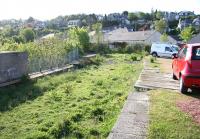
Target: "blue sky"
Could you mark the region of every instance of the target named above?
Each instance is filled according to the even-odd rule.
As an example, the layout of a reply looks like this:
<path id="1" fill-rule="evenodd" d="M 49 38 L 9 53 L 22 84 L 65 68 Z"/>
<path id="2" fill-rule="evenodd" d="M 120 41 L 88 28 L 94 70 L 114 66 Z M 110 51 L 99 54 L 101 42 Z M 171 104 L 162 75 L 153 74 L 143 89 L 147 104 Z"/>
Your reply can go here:
<path id="1" fill-rule="evenodd" d="M 177 11 L 188 10 L 193 11 L 197 14 L 200 14 L 200 0 L 0 0 L 0 19 L 8 19 L 13 18 L 18 19 L 20 18 L 25 19 L 31 16 L 35 18 L 43 20 L 50 19 L 54 18 L 60 15 L 67 15 L 81 13 L 86 13 L 86 14 L 90 13 L 103 14 L 115 12 L 121 12 L 125 10 L 132 11 L 137 11 L 150 12 L 152 8 L 155 9 L 167 11 Z"/>

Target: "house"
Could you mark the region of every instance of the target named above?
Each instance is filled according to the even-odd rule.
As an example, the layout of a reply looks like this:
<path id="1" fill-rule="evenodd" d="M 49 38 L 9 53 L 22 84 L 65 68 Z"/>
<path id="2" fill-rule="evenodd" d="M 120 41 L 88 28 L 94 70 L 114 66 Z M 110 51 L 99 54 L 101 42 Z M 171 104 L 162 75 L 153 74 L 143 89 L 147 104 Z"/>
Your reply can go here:
<path id="1" fill-rule="evenodd" d="M 107 18 L 108 21 L 120 21 L 121 19 L 121 14 L 119 13 L 112 13 L 108 15 Z"/>
<path id="2" fill-rule="evenodd" d="M 49 33 L 51 34 L 48 34 L 42 37 L 41 39 L 43 40 L 53 38 L 55 37 L 55 34 L 53 33 Z"/>
<path id="3" fill-rule="evenodd" d="M 193 20 L 189 19 L 185 19 L 183 20 L 179 19 L 178 27 L 177 28 L 181 30 L 185 28 L 186 27 L 192 26 L 193 24 Z"/>
<path id="4" fill-rule="evenodd" d="M 192 23 L 194 28 L 197 30 L 195 31 L 200 31 L 200 17 L 198 15 L 198 17 L 194 19 Z"/>
<path id="5" fill-rule="evenodd" d="M 192 44 L 193 43 L 200 43 L 200 33 L 198 34 L 192 38 L 192 39 L 188 42 Z"/>
<path id="6" fill-rule="evenodd" d="M 194 11 L 193 12 L 189 11 L 182 11 L 178 13 L 179 19 L 183 17 L 195 16 Z"/>
<path id="7" fill-rule="evenodd" d="M 167 21 L 171 21 L 178 20 L 177 14 L 178 15 L 176 12 L 165 12 L 164 17 Z"/>
<path id="8" fill-rule="evenodd" d="M 68 25 L 69 29 L 71 27 L 80 27 L 81 26 L 81 22 L 78 18 L 77 20 L 70 20 L 68 21 Z"/>
<path id="9" fill-rule="evenodd" d="M 104 43 L 110 43 L 108 44 L 117 43 L 122 43 L 124 42 L 130 44 L 139 43 L 143 43 L 152 44 L 154 42 L 158 42 L 162 41 L 160 39 L 162 35 L 162 34 L 158 32 L 153 30 L 143 31 L 128 32 L 127 30 L 119 28 L 119 29 L 113 31 L 108 33 L 105 33 L 104 36 L 103 41 L 104 39 Z M 178 43 L 177 42 L 176 40 L 169 36 L 168 37 L 168 42 L 174 44 Z"/>

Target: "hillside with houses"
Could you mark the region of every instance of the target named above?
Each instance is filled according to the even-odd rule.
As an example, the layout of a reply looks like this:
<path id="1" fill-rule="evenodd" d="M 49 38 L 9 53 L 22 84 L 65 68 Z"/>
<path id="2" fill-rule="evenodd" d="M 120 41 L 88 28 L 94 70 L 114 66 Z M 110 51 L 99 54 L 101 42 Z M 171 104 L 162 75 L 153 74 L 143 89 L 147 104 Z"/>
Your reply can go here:
<path id="1" fill-rule="evenodd" d="M 102 23 L 102 31 L 104 34 L 104 36 L 108 36 L 109 31 L 111 35 L 115 29 L 119 29 L 121 28 L 131 33 L 125 34 L 126 39 L 124 38 L 126 41 L 135 41 L 138 39 L 138 41 L 144 41 L 144 38 L 141 38 L 142 31 L 147 31 L 146 33 L 144 32 L 142 33 L 145 34 L 149 31 L 151 32 L 156 31 L 162 33 L 160 34 L 166 33 L 170 39 L 174 39 L 179 42 L 183 39 L 180 36 L 181 31 L 190 26 L 192 31 L 192 36 L 194 36 L 200 32 L 200 16 L 191 11 L 170 12 L 160 11 L 154 10 L 152 9 L 151 13 L 137 12 L 131 12 L 125 11 L 122 13 L 112 13 L 105 15 L 88 14 L 90 15 L 83 14 L 66 16 L 59 16 L 51 20 L 46 21 L 42 21 L 35 19 L 31 17 L 26 20 L 21 20 L 23 19 L 18 20 L 14 19 L 8 20 L 4 20 L 0 21 L 0 37 L 3 42 L 7 40 L 13 40 L 16 42 L 20 42 L 19 34 L 20 30 L 26 28 L 30 28 L 34 31 L 35 35 L 35 39 L 39 39 L 49 34 L 58 34 L 59 37 L 66 37 L 67 33 L 65 32 L 69 29 L 73 27 L 82 27 L 87 28 L 89 32 L 95 31 L 92 28 L 92 26 L 97 23 Z M 133 38 L 136 37 L 132 34 L 139 34 L 139 38 Z M 154 41 L 158 41 L 157 39 Z"/>

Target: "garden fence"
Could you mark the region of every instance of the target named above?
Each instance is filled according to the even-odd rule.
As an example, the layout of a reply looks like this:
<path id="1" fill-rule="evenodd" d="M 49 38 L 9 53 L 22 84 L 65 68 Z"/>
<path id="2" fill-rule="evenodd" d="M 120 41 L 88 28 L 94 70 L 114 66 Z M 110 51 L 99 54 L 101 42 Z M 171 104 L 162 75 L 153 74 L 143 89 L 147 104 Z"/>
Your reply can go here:
<path id="1" fill-rule="evenodd" d="M 46 70 L 54 69 L 63 67 L 75 60 L 77 60 L 79 57 L 79 53 L 78 48 L 75 48 L 67 54 L 65 55 L 44 55 L 32 58 L 33 59 L 29 59 L 28 66 L 28 73 L 32 73 L 39 72 Z"/>

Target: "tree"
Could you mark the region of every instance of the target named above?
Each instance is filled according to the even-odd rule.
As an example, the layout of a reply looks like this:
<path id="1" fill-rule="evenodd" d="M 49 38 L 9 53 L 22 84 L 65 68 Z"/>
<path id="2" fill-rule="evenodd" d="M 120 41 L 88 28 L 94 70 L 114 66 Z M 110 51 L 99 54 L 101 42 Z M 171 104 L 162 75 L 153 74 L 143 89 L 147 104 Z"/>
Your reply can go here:
<path id="1" fill-rule="evenodd" d="M 141 19 L 145 19 L 146 14 L 143 12 L 138 12 L 138 18 Z"/>
<path id="2" fill-rule="evenodd" d="M 89 36 L 87 30 L 84 28 L 71 28 L 68 32 L 68 42 L 70 42 L 71 46 L 72 47 L 68 49 L 70 49 L 75 47 L 79 47 L 83 52 L 87 52 L 89 48 Z"/>
<path id="3" fill-rule="evenodd" d="M 161 11 L 157 11 L 156 13 L 156 17 L 157 19 L 161 19 L 165 16 L 164 15 Z"/>
<path id="4" fill-rule="evenodd" d="M 182 30 L 180 34 L 181 40 L 182 38 L 184 42 L 188 42 L 192 37 L 193 33 L 191 25 L 190 27 L 187 27 Z"/>
<path id="5" fill-rule="evenodd" d="M 23 38 L 25 42 L 33 42 L 35 38 L 35 34 L 32 29 L 28 28 L 26 28 L 20 31 L 21 38 L 22 37 Z"/>
<path id="6" fill-rule="evenodd" d="M 168 35 L 165 33 L 161 35 L 160 40 L 163 42 L 167 42 L 168 40 Z"/>
<path id="7" fill-rule="evenodd" d="M 102 24 L 101 23 L 97 23 L 93 25 L 92 28 L 95 32 L 96 39 L 97 43 L 97 45 L 99 45 L 102 38 L 102 31 L 101 33 L 102 28 Z"/>
<path id="8" fill-rule="evenodd" d="M 128 15 L 128 11 L 123 11 L 123 13 L 122 14 L 127 17 Z"/>
<path id="9" fill-rule="evenodd" d="M 131 21 L 135 21 L 139 18 L 138 17 L 135 13 L 129 13 L 128 15 L 128 19 Z"/>
<path id="10" fill-rule="evenodd" d="M 164 33 L 166 31 L 167 25 L 166 21 L 162 19 L 160 20 L 156 20 L 155 23 L 155 30 L 161 33 Z"/>

